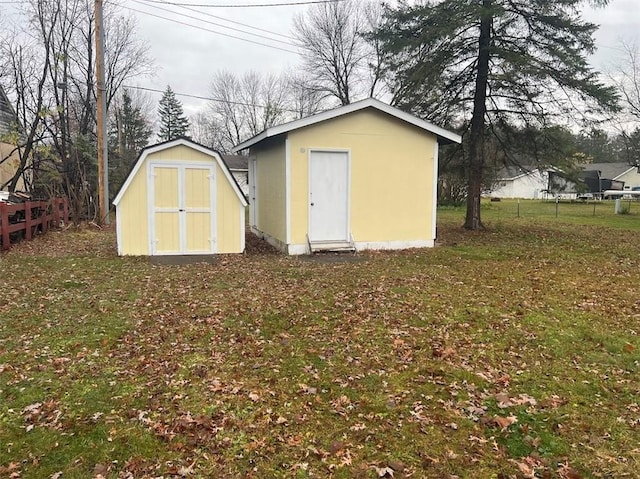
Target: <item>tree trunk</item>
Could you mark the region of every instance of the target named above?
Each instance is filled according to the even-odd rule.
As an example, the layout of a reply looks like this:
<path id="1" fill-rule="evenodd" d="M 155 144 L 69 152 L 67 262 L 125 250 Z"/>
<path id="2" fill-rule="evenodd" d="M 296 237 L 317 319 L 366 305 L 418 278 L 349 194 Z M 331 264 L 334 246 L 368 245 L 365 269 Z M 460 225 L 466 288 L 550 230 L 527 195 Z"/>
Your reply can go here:
<path id="1" fill-rule="evenodd" d="M 483 0 L 483 7 L 480 22 L 480 30 L 477 75 L 474 96 L 474 107 L 471 121 L 470 138 L 470 145 L 468 163 L 469 170 L 466 219 L 464 225 L 464 229 L 475 230 L 484 229 L 480 215 L 480 202 L 484 161 L 484 147 L 486 102 L 490 55 L 491 31 L 493 18 L 492 7 L 493 0 Z"/>

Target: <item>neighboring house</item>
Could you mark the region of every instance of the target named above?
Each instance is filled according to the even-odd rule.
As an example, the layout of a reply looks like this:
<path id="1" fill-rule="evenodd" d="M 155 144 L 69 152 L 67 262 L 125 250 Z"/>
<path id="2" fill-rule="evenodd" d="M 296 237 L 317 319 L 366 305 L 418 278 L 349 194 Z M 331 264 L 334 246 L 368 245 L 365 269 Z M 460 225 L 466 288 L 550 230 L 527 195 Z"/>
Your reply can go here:
<path id="1" fill-rule="evenodd" d="M 563 198 L 575 198 L 581 195 L 587 195 L 599 197 L 603 191 L 610 190 L 632 190 L 640 187 L 640 175 L 636 166 L 631 166 L 626 163 L 593 163 L 589 164 L 584 164 L 579 167 L 582 171 L 578 175 L 578 182 L 572 181 L 559 174 L 552 173 L 549 182 L 549 190 L 557 192 L 557 195 Z"/>
<path id="2" fill-rule="evenodd" d="M 368 99 L 285 124 L 269 128 L 258 135 L 236 146 L 233 151 L 249 150 L 249 189 L 251 230 L 288 254 L 304 254 L 320 250 L 362 249 L 396 249 L 434 246 L 436 234 L 436 192 L 439 144 L 461 143 L 460 136 L 374 99 Z"/>
<path id="3" fill-rule="evenodd" d="M 512 198 L 535 199 L 542 198 L 548 189 L 549 179 L 549 171 L 531 167 L 533 168 L 529 168 L 514 166 L 504 168 L 498 172 L 497 178 L 494 189 L 490 193 L 490 197 L 501 198 Z"/>
<path id="4" fill-rule="evenodd" d="M 610 189 L 616 189 L 631 190 L 635 187 L 640 187 L 640 178 L 639 167 L 623 163 L 596 163 L 581 165 L 585 172 L 585 181 L 589 187 L 589 191 L 593 193 L 604 191 Z"/>
<path id="5" fill-rule="evenodd" d="M 243 252 L 245 245 L 245 215 L 246 199 L 225 163 L 217 152 L 186 139 L 178 139 L 147 147 L 143 150 L 113 202 L 116 208 L 118 255 L 186 255 Z"/>
<path id="6" fill-rule="evenodd" d="M 223 154 L 221 155 L 242 191 L 246 197 L 248 194 L 248 157 L 244 155 L 235 155 Z"/>
<path id="7" fill-rule="evenodd" d="M 7 137 L 9 133 L 15 130 L 16 116 L 12 106 L 5 93 L 4 89 L 0 85 L 0 182 L 0 189 L 7 190 L 7 186 L 3 187 L 15 174 L 20 164 L 20 158 L 15 145 L 7 141 Z M 22 177 L 16 185 L 16 190 L 22 191 L 26 188 Z"/>

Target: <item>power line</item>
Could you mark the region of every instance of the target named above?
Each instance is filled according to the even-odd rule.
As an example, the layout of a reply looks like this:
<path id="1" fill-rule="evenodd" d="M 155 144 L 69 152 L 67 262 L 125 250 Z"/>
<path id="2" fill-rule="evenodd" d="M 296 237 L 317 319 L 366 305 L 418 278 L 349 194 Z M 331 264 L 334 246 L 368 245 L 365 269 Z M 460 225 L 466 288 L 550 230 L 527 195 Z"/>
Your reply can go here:
<path id="1" fill-rule="evenodd" d="M 128 6 L 124 6 L 123 8 L 145 15 L 147 15 L 182 25 L 194 28 L 212 33 L 231 38 L 262 46 L 287 52 L 289 53 L 298 54 L 297 52 L 276 46 L 267 44 L 236 36 L 220 32 L 203 27 L 191 24 L 177 20 L 165 17 L 148 12 L 142 11 Z"/>
<path id="2" fill-rule="evenodd" d="M 186 10 L 192 11 L 197 13 L 203 15 L 214 18 L 245 27 L 286 38 L 291 40 L 295 40 L 295 38 L 288 35 L 283 34 L 269 30 L 257 27 L 247 24 L 233 20 L 229 19 L 206 12 L 185 6 L 181 5 L 177 5 Z M 171 2 L 164 0 L 159 1 L 149 0 L 141 0 L 150 3 L 163 3 L 171 6 Z"/>
<path id="3" fill-rule="evenodd" d="M 301 5 L 318 4 L 337 3 L 345 0 L 310 0 L 299 2 L 261 3 L 263 4 L 222 4 L 218 5 L 206 4 L 197 4 L 185 3 L 167 2 L 160 0 L 146 0 L 155 3 L 166 3 L 175 6 L 184 6 L 210 8 L 250 8 L 257 7 L 261 8 L 268 7 L 296 6 Z"/>
<path id="4" fill-rule="evenodd" d="M 262 108 L 266 108 L 269 106 L 243 102 L 228 100 L 218 98 L 175 92 L 174 90 L 174 95 L 178 96 L 197 99 L 229 104 L 242 106 L 257 107 Z M 163 93 L 166 91 L 162 90 L 148 87 L 144 87 L 128 85 L 123 85 L 124 88 L 134 89 L 139 90 L 152 92 L 157 93 Z M 282 110 L 284 111 L 297 113 L 297 110 L 283 108 Z"/>
<path id="5" fill-rule="evenodd" d="M 276 39 L 263 35 L 256 33 L 248 32 L 248 31 L 214 22 L 208 20 L 204 20 L 198 17 L 191 15 L 174 11 L 169 9 L 154 5 L 149 5 L 145 2 L 148 0 L 133 0 L 135 2 L 148 7 L 157 9 L 184 17 L 231 30 L 261 38 L 271 41 L 281 43 L 288 46 L 295 47 L 295 45 L 288 42 L 282 40 Z M 201 13 L 196 10 L 196 12 Z"/>

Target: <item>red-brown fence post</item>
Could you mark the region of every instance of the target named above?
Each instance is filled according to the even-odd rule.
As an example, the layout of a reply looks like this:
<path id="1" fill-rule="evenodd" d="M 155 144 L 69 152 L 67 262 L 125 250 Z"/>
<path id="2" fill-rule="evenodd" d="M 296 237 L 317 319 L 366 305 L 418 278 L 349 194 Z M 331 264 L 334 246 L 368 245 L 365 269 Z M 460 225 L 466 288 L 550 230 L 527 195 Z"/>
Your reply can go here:
<path id="1" fill-rule="evenodd" d="M 60 199 L 58 198 L 54 198 L 52 199 L 53 219 L 53 225 L 55 228 L 59 228 L 60 224 L 59 209 L 60 203 Z"/>
<path id="2" fill-rule="evenodd" d="M 69 214 L 68 201 L 66 197 L 63 197 L 63 210 L 64 220 L 65 226 L 67 226 L 69 222 Z"/>
<path id="3" fill-rule="evenodd" d="M 26 231 L 25 238 L 28 241 L 32 239 L 32 210 L 31 201 L 25 201 L 25 227 Z"/>
<path id="4" fill-rule="evenodd" d="M 2 243 L 2 250 L 10 250 L 10 245 L 9 222 L 8 215 L 7 204 L 3 202 L 0 202 L 0 219 Z"/>

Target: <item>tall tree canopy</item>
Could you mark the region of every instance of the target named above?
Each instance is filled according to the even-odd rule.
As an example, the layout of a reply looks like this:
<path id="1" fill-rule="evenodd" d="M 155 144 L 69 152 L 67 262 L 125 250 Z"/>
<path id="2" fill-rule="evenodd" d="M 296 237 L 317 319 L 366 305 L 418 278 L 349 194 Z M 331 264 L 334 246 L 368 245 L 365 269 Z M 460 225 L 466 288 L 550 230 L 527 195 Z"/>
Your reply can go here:
<path id="1" fill-rule="evenodd" d="M 182 104 L 177 98 L 170 86 L 167 86 L 160 101 L 158 110 L 160 123 L 159 135 L 160 141 L 167 141 L 186 136 L 189 128 L 189 122 L 184 114 Z"/>
<path id="2" fill-rule="evenodd" d="M 117 97 L 113 103 L 110 120 L 109 144 L 111 148 L 109 156 L 110 181 L 109 185 L 112 198 L 124 182 L 139 153 L 148 143 L 152 133 L 149 120 L 145 115 L 140 97 L 133 98 L 130 92 L 124 89 L 121 96 Z"/>
<path id="3" fill-rule="evenodd" d="M 617 99 L 614 89 L 606 86 L 588 64 L 586 55 L 594 50 L 593 34 L 597 27 L 582 20 L 579 9 L 584 0 L 428 0 L 414 5 L 403 2 L 396 8 L 387 8 L 385 20 L 377 35 L 387 56 L 387 71 L 394 93 L 393 104 L 431 120 L 448 125 L 461 125 L 468 140 L 463 143 L 468 179 L 466 229 L 481 229 L 480 202 L 483 169 L 491 146 L 499 144 L 507 156 L 512 145 L 534 152 L 553 145 L 555 135 L 525 135 L 527 131 L 545 132 L 556 122 L 589 121 L 597 114 L 615 109 Z M 608 0 L 591 1 L 604 6 Z"/>
<path id="4" fill-rule="evenodd" d="M 295 17 L 293 33 L 303 53 L 303 65 L 309 86 L 313 90 L 326 96 L 337 99 L 341 105 L 346 105 L 364 96 L 375 97 L 381 89 L 381 52 L 377 38 L 366 40 L 365 35 L 376 29 L 381 19 L 379 3 L 368 0 L 343 0 L 332 2 L 319 2 L 304 13 Z"/>

